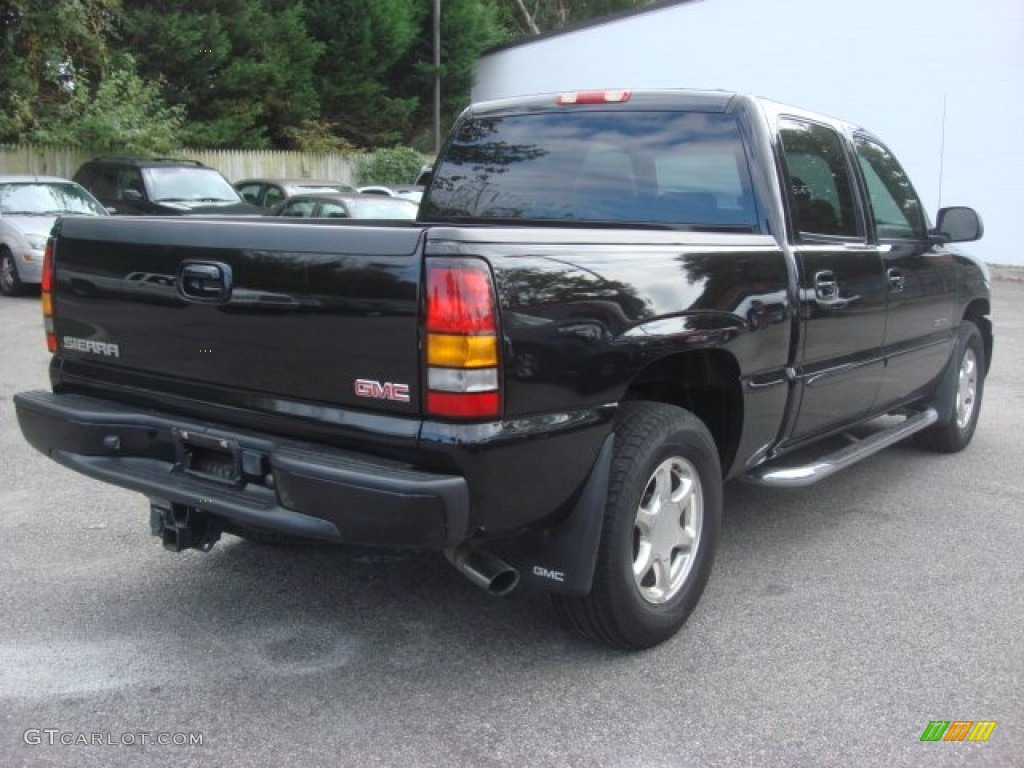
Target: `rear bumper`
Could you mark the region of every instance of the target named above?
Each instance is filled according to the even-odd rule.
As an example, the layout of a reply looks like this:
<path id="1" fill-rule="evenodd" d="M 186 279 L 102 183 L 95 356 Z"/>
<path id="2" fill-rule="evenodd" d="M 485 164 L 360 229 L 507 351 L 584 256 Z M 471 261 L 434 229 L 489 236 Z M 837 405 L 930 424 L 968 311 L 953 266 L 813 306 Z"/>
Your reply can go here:
<path id="1" fill-rule="evenodd" d="M 397 461 L 142 410 L 83 395 L 38 391 L 16 394 L 14 401 L 20 427 L 29 444 L 59 463 L 91 477 L 144 494 L 152 498 L 193 507 L 237 525 L 317 539 L 387 547 L 446 548 L 462 542 L 468 535 L 470 502 L 466 480 L 461 476 L 422 471 Z M 208 453 L 212 458 L 207 464 L 192 457 Z"/>

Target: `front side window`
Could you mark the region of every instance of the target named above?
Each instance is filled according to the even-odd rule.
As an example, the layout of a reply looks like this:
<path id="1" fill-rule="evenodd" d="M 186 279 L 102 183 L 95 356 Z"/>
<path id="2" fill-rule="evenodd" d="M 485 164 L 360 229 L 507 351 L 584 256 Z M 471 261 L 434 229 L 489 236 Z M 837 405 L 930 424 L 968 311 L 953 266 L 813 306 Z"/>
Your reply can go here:
<path id="1" fill-rule="evenodd" d="M 884 146 L 862 135 L 856 135 L 855 142 L 858 161 L 864 178 L 879 239 L 923 239 L 926 229 L 922 205 L 909 179 L 895 158 Z"/>
<path id="2" fill-rule="evenodd" d="M 121 169 L 118 175 L 117 188 L 119 200 L 129 200 L 133 198 L 137 200 L 143 199 L 145 195 L 141 173 L 137 168 L 131 167 L 127 167 Z"/>
<path id="3" fill-rule="evenodd" d="M 253 204 L 258 204 L 259 200 L 260 186 L 259 184 L 249 184 L 243 186 L 238 190 L 242 198 L 247 202 Z"/>
<path id="4" fill-rule="evenodd" d="M 788 191 L 795 229 L 801 239 L 815 235 L 862 237 L 858 224 L 851 176 L 841 140 L 837 133 L 824 125 L 787 119 L 780 123 L 780 136 L 787 174 Z"/>
<path id="5" fill-rule="evenodd" d="M 441 220 L 633 223 L 692 229 L 756 231 L 758 220 L 747 159 L 736 118 L 730 114 L 679 111 L 589 110 L 474 117 L 458 124 L 448 151 L 436 174 L 420 219 Z"/>

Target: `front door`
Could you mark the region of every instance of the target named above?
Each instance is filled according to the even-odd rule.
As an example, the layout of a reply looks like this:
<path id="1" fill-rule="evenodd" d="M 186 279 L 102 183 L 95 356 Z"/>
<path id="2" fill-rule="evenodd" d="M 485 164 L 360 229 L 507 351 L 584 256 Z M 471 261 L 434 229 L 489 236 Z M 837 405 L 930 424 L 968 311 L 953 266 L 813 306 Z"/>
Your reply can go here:
<path id="1" fill-rule="evenodd" d="M 858 133 L 854 139 L 859 166 L 869 200 L 874 236 L 882 250 L 888 288 L 888 313 L 883 347 L 885 368 L 876 403 L 876 409 L 885 408 L 930 390 L 949 359 L 954 338 L 955 256 L 948 248 L 928 241 L 927 228 L 922 205 L 907 176 L 891 153 L 875 139 Z"/>

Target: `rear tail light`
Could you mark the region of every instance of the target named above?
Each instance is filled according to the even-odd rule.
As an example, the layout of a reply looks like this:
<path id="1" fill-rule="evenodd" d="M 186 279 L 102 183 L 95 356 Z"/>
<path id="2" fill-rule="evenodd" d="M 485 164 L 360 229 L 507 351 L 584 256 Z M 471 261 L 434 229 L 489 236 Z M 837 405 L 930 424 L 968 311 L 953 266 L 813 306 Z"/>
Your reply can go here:
<path id="1" fill-rule="evenodd" d="M 50 353 L 55 353 L 57 349 L 57 340 L 54 329 L 52 297 L 53 275 L 53 263 L 54 241 L 52 237 L 47 240 L 44 255 L 41 279 L 41 302 L 44 318 L 44 324 L 47 346 Z"/>
<path id="2" fill-rule="evenodd" d="M 432 258 L 427 260 L 425 316 L 426 334 L 424 353 L 427 373 L 426 407 L 427 415 L 456 418 L 480 418 L 497 416 L 501 410 L 497 310 L 494 287 L 488 266 L 481 260 L 469 258 Z"/>

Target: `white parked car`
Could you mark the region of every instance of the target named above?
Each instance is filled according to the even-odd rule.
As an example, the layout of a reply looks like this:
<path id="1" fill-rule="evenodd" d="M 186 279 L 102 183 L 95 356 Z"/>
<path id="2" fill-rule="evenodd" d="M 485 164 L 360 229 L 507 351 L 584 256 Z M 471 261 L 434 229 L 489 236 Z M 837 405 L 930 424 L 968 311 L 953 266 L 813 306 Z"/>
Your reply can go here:
<path id="1" fill-rule="evenodd" d="M 44 251 L 49 234 L 57 217 L 67 215 L 108 216 L 107 210 L 83 188 L 75 182 L 57 177 L 26 175 L 0 175 L 0 293 L 6 296 L 19 295 L 28 285 L 40 283 Z"/>
<path id="2" fill-rule="evenodd" d="M 370 185 L 357 188 L 360 194 L 369 194 L 399 198 L 411 201 L 418 204 L 422 197 L 424 188 L 410 185 L 389 186 L 379 185 Z"/>

